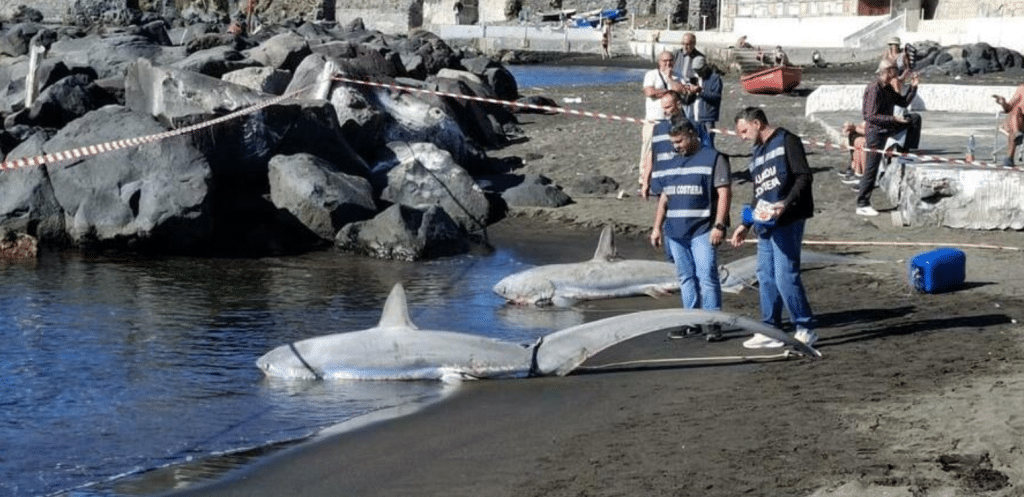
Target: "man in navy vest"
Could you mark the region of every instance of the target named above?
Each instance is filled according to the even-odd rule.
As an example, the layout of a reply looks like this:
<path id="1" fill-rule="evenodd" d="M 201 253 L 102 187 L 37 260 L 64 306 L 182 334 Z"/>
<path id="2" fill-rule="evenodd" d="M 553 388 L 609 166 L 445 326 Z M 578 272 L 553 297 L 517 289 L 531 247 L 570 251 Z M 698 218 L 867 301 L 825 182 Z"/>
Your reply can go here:
<path id="1" fill-rule="evenodd" d="M 756 206 L 749 221 L 746 215 L 731 237 L 731 244 L 735 247 L 741 246 L 752 227 L 758 239 L 757 268 L 762 319 L 767 324 L 781 329 L 782 309 L 784 305 L 796 330 L 794 337 L 812 347 L 819 337 L 813 329 L 813 316 L 800 275 L 801 247 L 805 221 L 813 215 L 812 178 L 804 148 L 799 138 L 782 128 L 770 126 L 763 110 L 755 107 L 747 107 L 739 112 L 735 119 L 737 133 L 742 139 L 753 143 L 751 160 L 749 168 L 753 181 L 754 196 L 752 204 Z M 784 343 L 761 334 L 756 334 L 743 345 L 749 348 L 782 347 Z"/>
<path id="2" fill-rule="evenodd" d="M 684 308 L 697 308 L 711 310 L 721 310 L 721 289 L 718 271 L 716 247 L 726 240 L 731 197 L 730 167 L 727 157 L 712 147 L 704 147 L 694 125 L 686 118 L 675 122 L 668 134 L 671 144 L 677 153 L 671 161 L 659 164 L 652 174 L 652 188 L 660 193 L 650 240 L 655 248 L 666 244 L 675 264 L 680 281 L 681 297 Z M 717 325 L 706 328 L 708 342 L 721 340 L 721 329 Z M 670 332 L 670 338 L 680 338 L 696 331 L 686 328 Z"/>
<path id="3" fill-rule="evenodd" d="M 656 170 L 665 162 L 673 160 L 677 153 L 670 140 L 669 133 L 674 124 L 680 120 L 687 120 L 683 112 L 682 103 L 682 96 L 674 90 L 668 90 L 662 96 L 660 102 L 664 117 L 655 124 L 652 133 L 652 142 L 641 166 L 641 197 L 646 199 L 651 192 L 657 195 L 660 191 L 652 190 L 651 179 L 652 171 Z M 706 143 L 706 136 L 700 133 L 700 129 L 695 125 L 699 137 Z"/>

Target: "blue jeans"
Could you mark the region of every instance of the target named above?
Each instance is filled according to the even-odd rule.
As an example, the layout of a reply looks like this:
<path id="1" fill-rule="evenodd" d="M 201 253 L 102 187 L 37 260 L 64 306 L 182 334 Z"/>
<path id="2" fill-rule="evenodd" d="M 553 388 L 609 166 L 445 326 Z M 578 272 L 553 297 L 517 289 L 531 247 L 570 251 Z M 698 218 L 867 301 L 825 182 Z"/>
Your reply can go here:
<path id="1" fill-rule="evenodd" d="M 775 226 L 765 233 L 758 235 L 757 271 L 762 319 L 764 323 L 781 328 L 782 309 L 784 304 L 796 329 L 813 329 L 813 315 L 802 283 L 800 271 L 800 261 L 801 245 L 805 221 L 800 220 L 781 226 Z"/>
<path id="2" fill-rule="evenodd" d="M 710 241 L 710 231 L 700 235 L 687 239 L 665 238 L 666 245 L 673 258 L 679 279 L 683 307 L 689 309 L 698 308 L 708 310 L 721 310 L 721 287 L 718 273 L 717 254 Z"/>

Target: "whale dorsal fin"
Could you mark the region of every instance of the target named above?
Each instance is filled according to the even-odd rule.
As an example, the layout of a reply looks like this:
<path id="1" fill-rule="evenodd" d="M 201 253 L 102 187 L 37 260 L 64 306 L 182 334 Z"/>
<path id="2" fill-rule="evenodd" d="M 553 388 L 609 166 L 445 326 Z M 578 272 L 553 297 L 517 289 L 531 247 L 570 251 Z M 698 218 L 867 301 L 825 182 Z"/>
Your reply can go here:
<path id="1" fill-rule="evenodd" d="M 377 327 L 405 327 L 418 329 L 411 321 L 408 314 L 408 309 L 405 291 L 401 283 L 395 284 L 384 305 L 381 318 Z"/>
<path id="2" fill-rule="evenodd" d="M 606 225 L 602 231 L 600 237 L 596 251 L 592 260 L 597 261 L 611 261 L 618 258 L 614 240 L 614 234 L 610 225 Z"/>

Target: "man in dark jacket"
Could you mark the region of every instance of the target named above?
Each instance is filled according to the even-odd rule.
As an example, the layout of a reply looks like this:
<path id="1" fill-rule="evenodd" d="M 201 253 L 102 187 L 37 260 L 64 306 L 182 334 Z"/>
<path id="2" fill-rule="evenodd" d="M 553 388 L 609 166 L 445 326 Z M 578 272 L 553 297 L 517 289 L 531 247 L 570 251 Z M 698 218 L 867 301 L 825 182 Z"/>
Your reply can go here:
<path id="1" fill-rule="evenodd" d="M 903 130 L 907 130 L 905 141 L 907 148 L 916 148 L 920 136 L 921 120 L 919 114 L 909 114 L 908 117 L 894 116 L 895 106 L 908 107 L 916 95 L 920 77 L 915 73 L 911 74 L 909 91 L 903 96 L 891 86 L 891 81 L 896 77 L 897 69 L 893 62 L 883 58 L 876 71 L 877 77 L 865 90 L 862 112 L 865 123 L 866 146 L 868 150 L 864 173 L 859 184 L 856 213 L 865 216 L 877 216 L 878 212 L 871 206 L 871 194 L 875 187 L 879 168 L 882 158 L 880 151 L 884 148 L 887 138 Z"/>
<path id="2" fill-rule="evenodd" d="M 710 130 L 714 128 L 719 118 L 719 111 L 722 99 L 723 87 L 721 76 L 715 71 L 714 67 L 707 63 L 705 57 L 698 57 L 694 60 L 693 68 L 699 79 L 699 92 L 696 100 L 693 104 L 693 116 L 691 120 L 698 126 L 698 132 L 702 139 L 704 146 L 714 147 L 714 135 Z"/>
<path id="3" fill-rule="evenodd" d="M 753 180 L 754 193 L 752 214 L 749 219 L 745 212 L 743 222 L 733 233 L 730 242 L 735 248 L 742 245 L 752 227 L 757 237 L 757 270 L 762 321 L 781 329 L 782 308 L 785 307 L 796 330 L 794 338 L 812 347 L 818 338 L 813 328 L 813 316 L 800 275 L 801 247 L 805 220 L 813 216 L 812 177 L 803 145 L 799 137 L 782 128 L 771 126 L 762 109 L 747 106 L 736 117 L 736 131 L 742 140 L 753 142 L 751 162 L 748 166 Z M 782 347 L 784 343 L 761 334 L 757 334 L 743 344 L 748 348 Z"/>

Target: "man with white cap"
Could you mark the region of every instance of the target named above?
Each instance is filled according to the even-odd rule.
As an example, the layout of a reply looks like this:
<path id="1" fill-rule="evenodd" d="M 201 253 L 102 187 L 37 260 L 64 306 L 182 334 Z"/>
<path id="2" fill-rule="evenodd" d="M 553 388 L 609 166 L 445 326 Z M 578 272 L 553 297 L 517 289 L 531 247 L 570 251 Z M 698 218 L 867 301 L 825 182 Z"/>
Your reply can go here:
<path id="1" fill-rule="evenodd" d="M 866 216 L 877 216 L 878 212 L 872 208 L 870 198 L 876 183 L 878 171 L 882 157 L 880 152 L 883 148 L 888 137 L 903 130 L 908 130 L 907 142 L 911 141 L 911 134 L 916 132 L 919 136 L 921 124 L 920 115 L 894 116 L 893 111 L 896 105 L 908 107 L 916 96 L 919 80 L 917 73 L 911 74 L 909 88 L 906 95 L 901 95 L 892 87 L 891 82 L 896 75 L 896 66 L 889 60 L 883 58 L 876 71 L 877 78 L 865 88 L 862 111 L 865 124 L 866 146 L 868 150 L 864 174 L 859 183 L 856 214 Z"/>
<path id="2" fill-rule="evenodd" d="M 897 92 L 904 95 L 906 88 L 904 84 L 905 80 L 909 77 L 912 69 L 912 58 L 910 53 L 911 45 L 907 44 L 905 49 L 903 48 L 899 37 L 895 36 L 888 39 L 886 52 L 883 55 L 882 60 L 888 60 L 896 66 L 896 76 L 890 83 Z M 907 108 L 897 107 L 895 110 L 895 114 L 899 115 L 906 112 Z"/>

